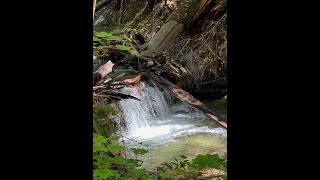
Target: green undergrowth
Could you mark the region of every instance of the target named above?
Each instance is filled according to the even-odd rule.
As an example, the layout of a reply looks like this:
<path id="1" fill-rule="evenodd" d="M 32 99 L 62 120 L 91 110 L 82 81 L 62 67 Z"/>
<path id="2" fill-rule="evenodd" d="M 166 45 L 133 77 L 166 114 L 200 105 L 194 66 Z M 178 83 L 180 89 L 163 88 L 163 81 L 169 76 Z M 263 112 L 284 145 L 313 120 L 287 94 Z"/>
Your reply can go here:
<path id="1" fill-rule="evenodd" d="M 118 113 L 113 107 L 108 104 L 106 105 L 98 105 L 93 107 L 93 123 L 94 127 L 93 138 L 93 179 L 96 180 L 142 180 L 161 180 L 174 179 L 178 176 L 187 179 L 198 179 L 203 176 L 203 170 L 207 168 L 212 168 L 227 172 L 227 160 L 219 157 L 217 154 L 205 154 L 196 156 L 193 160 L 183 155 L 175 158 L 170 162 L 165 162 L 153 171 L 148 171 L 142 167 L 143 161 L 139 159 L 139 156 L 149 152 L 147 150 L 134 148 L 129 149 L 119 143 L 120 136 L 115 136 L 114 133 L 118 128 L 114 120 Z M 125 52 L 130 51 L 129 41 L 125 41 L 121 44 L 112 45 L 110 42 L 123 40 L 123 37 L 114 35 L 106 32 L 98 32 L 93 38 L 93 48 L 96 56 L 103 57 L 108 57 L 109 53 L 108 52 L 115 48 L 120 51 Z M 131 151 L 136 157 L 124 157 L 124 152 L 127 150 Z M 227 176 L 225 174 L 220 177 L 226 179 Z"/>
<path id="2" fill-rule="evenodd" d="M 145 180 L 170 179 L 176 176 L 182 176 L 186 179 L 196 179 L 202 176 L 202 169 L 211 168 L 227 171 L 227 159 L 222 159 L 216 154 L 212 154 L 198 155 L 196 158 L 189 160 L 186 156 L 182 155 L 178 158 L 174 158 L 172 162 L 165 162 L 153 172 L 148 171 L 141 167 L 143 161 L 139 160 L 138 156 L 149 152 L 147 150 L 134 148 L 130 149 L 136 156 L 133 158 L 128 158 L 121 156 L 126 148 L 118 143 L 120 136 L 113 136 L 107 137 L 94 133 L 93 148 L 93 178 L 96 180 L 107 180 L 111 179 L 128 180 L 137 180 L 135 179 Z M 221 176 L 226 180 L 226 175 Z"/>
<path id="3" fill-rule="evenodd" d="M 110 52 L 119 51 L 118 53 L 120 53 L 120 51 L 125 52 L 127 52 L 131 50 L 130 40 L 123 40 L 125 39 L 121 36 L 116 36 L 110 33 L 106 32 L 97 32 L 93 37 L 93 50 L 94 50 L 93 54 L 99 58 L 102 58 L 109 57 L 110 53 Z M 114 45 L 113 42 L 117 42 L 115 41 L 121 42 L 119 43 Z"/>
<path id="4" fill-rule="evenodd" d="M 97 106 L 93 107 L 93 118 L 94 132 L 98 133 L 104 136 L 109 136 L 113 133 L 111 132 L 115 132 L 117 127 L 116 126 L 113 119 L 115 118 L 118 113 L 116 110 L 109 105 L 99 105 L 101 106 Z"/>

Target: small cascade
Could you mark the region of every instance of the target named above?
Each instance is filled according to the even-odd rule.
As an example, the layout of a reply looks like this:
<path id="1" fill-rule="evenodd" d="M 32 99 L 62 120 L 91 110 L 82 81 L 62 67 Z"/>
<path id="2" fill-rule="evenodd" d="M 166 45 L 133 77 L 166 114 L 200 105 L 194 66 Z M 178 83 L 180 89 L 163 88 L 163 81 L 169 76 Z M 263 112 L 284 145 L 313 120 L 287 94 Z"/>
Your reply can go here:
<path id="1" fill-rule="evenodd" d="M 199 112 L 182 102 L 174 99 L 167 91 L 160 89 L 152 80 L 142 81 L 135 86 L 122 88 L 121 93 L 129 94 L 140 99 L 141 101 L 130 99 L 120 101 L 120 105 L 122 110 L 122 114 L 127 128 L 125 132 L 121 131 L 124 136 L 123 140 L 127 147 L 132 148 L 141 148 L 146 149 L 150 152 L 140 157 L 144 162 L 143 168 L 154 168 L 162 162 L 171 160 L 175 157 L 178 157 L 183 154 L 189 157 L 194 157 L 198 154 L 217 153 L 222 156 L 226 155 L 226 142 L 227 132 L 224 128 L 219 127 L 210 120 L 201 112 Z"/>
<path id="2" fill-rule="evenodd" d="M 169 114 L 169 108 L 166 102 L 163 94 L 154 82 L 150 81 L 146 82 L 141 81 L 139 84 L 133 87 L 126 87 L 121 90 L 122 93 L 129 94 L 136 97 L 140 99 L 141 101 L 130 99 L 121 101 L 120 104 L 122 108 L 124 118 L 126 121 L 129 135 L 135 132 L 139 129 L 145 127 L 149 127 L 154 121 L 158 121 L 165 117 Z"/>
<path id="3" fill-rule="evenodd" d="M 211 123 L 202 112 L 198 112 L 191 108 L 187 105 L 179 101 L 174 103 L 174 100 L 170 96 L 168 92 L 157 87 L 156 83 L 150 80 L 146 81 L 142 81 L 137 85 L 130 87 L 126 87 L 121 90 L 122 93 L 129 94 L 140 99 L 141 101 L 131 99 L 123 100 L 120 103 L 127 129 L 126 134 L 127 136 L 141 140 L 148 140 L 152 139 L 157 140 L 171 138 L 186 134 L 192 134 L 200 132 L 203 132 L 215 134 L 225 135 L 226 131 L 221 128 L 214 127 L 214 126 L 209 127 L 205 124 Z"/>

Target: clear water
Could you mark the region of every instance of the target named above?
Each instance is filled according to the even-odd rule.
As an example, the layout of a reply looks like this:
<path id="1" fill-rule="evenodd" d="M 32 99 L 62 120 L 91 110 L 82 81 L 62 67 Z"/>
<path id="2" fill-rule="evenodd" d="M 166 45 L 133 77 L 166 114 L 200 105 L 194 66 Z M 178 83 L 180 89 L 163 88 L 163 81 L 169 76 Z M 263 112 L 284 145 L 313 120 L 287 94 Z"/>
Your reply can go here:
<path id="1" fill-rule="evenodd" d="M 181 155 L 185 155 L 190 158 L 194 158 L 197 154 L 217 153 L 221 156 L 226 156 L 227 148 L 227 131 L 219 127 L 211 121 L 206 118 L 204 114 L 195 110 L 182 102 L 176 101 L 172 101 L 172 97 L 168 97 L 168 92 L 164 92 L 157 87 L 155 83 L 151 82 L 140 82 L 139 86 L 123 88 L 122 92 L 132 95 L 140 99 L 141 101 L 131 100 L 133 99 L 121 101 L 121 105 L 123 113 L 128 129 L 122 133 L 126 138 L 122 138 L 127 147 L 134 148 L 141 148 L 146 149 L 150 152 L 144 155 L 138 157 L 144 161 L 143 168 L 151 169 L 161 165 L 164 161 L 174 161 L 173 158 Z M 128 151 L 128 156 L 135 156 Z"/>

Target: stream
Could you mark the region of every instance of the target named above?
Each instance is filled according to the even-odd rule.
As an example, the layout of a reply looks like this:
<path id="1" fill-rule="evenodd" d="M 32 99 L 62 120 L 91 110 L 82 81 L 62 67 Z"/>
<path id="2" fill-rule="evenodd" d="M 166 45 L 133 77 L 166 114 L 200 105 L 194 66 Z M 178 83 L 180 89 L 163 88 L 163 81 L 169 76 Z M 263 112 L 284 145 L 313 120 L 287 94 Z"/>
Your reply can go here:
<path id="1" fill-rule="evenodd" d="M 126 138 L 120 139 L 125 143 L 126 147 L 133 148 L 142 148 L 149 151 L 143 155 L 138 155 L 139 159 L 144 161 L 142 168 L 153 169 L 159 166 L 164 162 L 174 162 L 174 157 L 178 157 L 184 155 L 191 159 L 200 154 L 218 154 L 222 157 L 226 157 L 227 149 L 227 130 L 217 126 L 214 122 L 206 118 L 204 114 L 192 108 L 173 97 L 166 91 L 160 88 L 153 82 L 149 80 L 147 81 L 142 81 L 137 85 L 133 87 L 124 87 L 121 92 L 134 96 L 140 99 L 141 101 L 130 99 L 121 101 L 120 103 L 124 119 L 126 123 L 126 128 L 123 128 L 120 133 Z M 227 119 L 226 107 L 221 100 L 200 100 L 224 118 Z M 125 154 L 130 157 L 136 157 L 132 152 L 128 151 Z"/>

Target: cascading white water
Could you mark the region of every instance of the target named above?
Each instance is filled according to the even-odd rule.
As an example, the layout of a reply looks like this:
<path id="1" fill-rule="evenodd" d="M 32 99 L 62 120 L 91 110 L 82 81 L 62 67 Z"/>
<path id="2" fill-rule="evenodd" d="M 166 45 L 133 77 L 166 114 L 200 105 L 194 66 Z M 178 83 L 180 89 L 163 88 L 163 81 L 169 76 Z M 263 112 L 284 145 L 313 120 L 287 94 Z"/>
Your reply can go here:
<path id="1" fill-rule="evenodd" d="M 140 82 L 137 86 L 133 87 L 126 87 L 121 90 L 122 93 L 129 94 L 141 100 L 141 101 L 134 100 L 132 99 L 124 100 L 120 102 L 122 109 L 124 118 L 126 121 L 128 132 L 131 135 L 138 131 L 138 129 L 149 127 L 157 118 L 157 121 L 169 114 L 169 109 L 164 97 L 162 93 L 153 81 L 151 85 L 144 82 Z"/>
<path id="2" fill-rule="evenodd" d="M 206 132 L 226 135 L 226 131 L 221 128 L 210 128 L 206 126 L 199 126 L 205 117 L 202 113 L 193 111 L 190 107 L 182 103 L 176 103 L 169 108 L 168 104 L 166 101 L 165 94 L 167 97 L 169 93 L 161 91 L 153 81 L 143 82 L 142 80 L 139 84 L 133 87 L 126 87 L 121 90 L 122 93 L 129 94 L 140 99 L 141 101 L 130 99 L 121 101 L 120 103 L 125 121 L 127 126 L 127 136 L 138 138 L 140 140 L 154 138 L 154 137 L 159 138 L 177 136 L 187 133 Z"/>
<path id="3" fill-rule="evenodd" d="M 148 149 L 150 152 L 142 157 L 145 162 L 145 167 L 152 167 L 163 161 L 182 154 L 192 156 L 201 153 L 219 153 L 225 156 L 226 152 L 226 141 L 227 131 L 215 125 L 202 113 L 194 110 L 185 104 L 179 101 L 174 103 L 168 92 L 160 90 L 155 83 L 151 81 L 145 82 L 142 81 L 134 87 L 126 87 L 121 90 L 121 92 L 139 98 L 141 101 L 130 99 L 120 101 L 121 108 L 123 113 L 124 120 L 126 121 L 127 131 L 123 132 L 126 138 L 123 139 L 128 146 L 131 147 Z M 144 145 L 140 145 L 136 141 L 144 143 Z M 170 100 L 170 103 L 166 101 Z"/>

